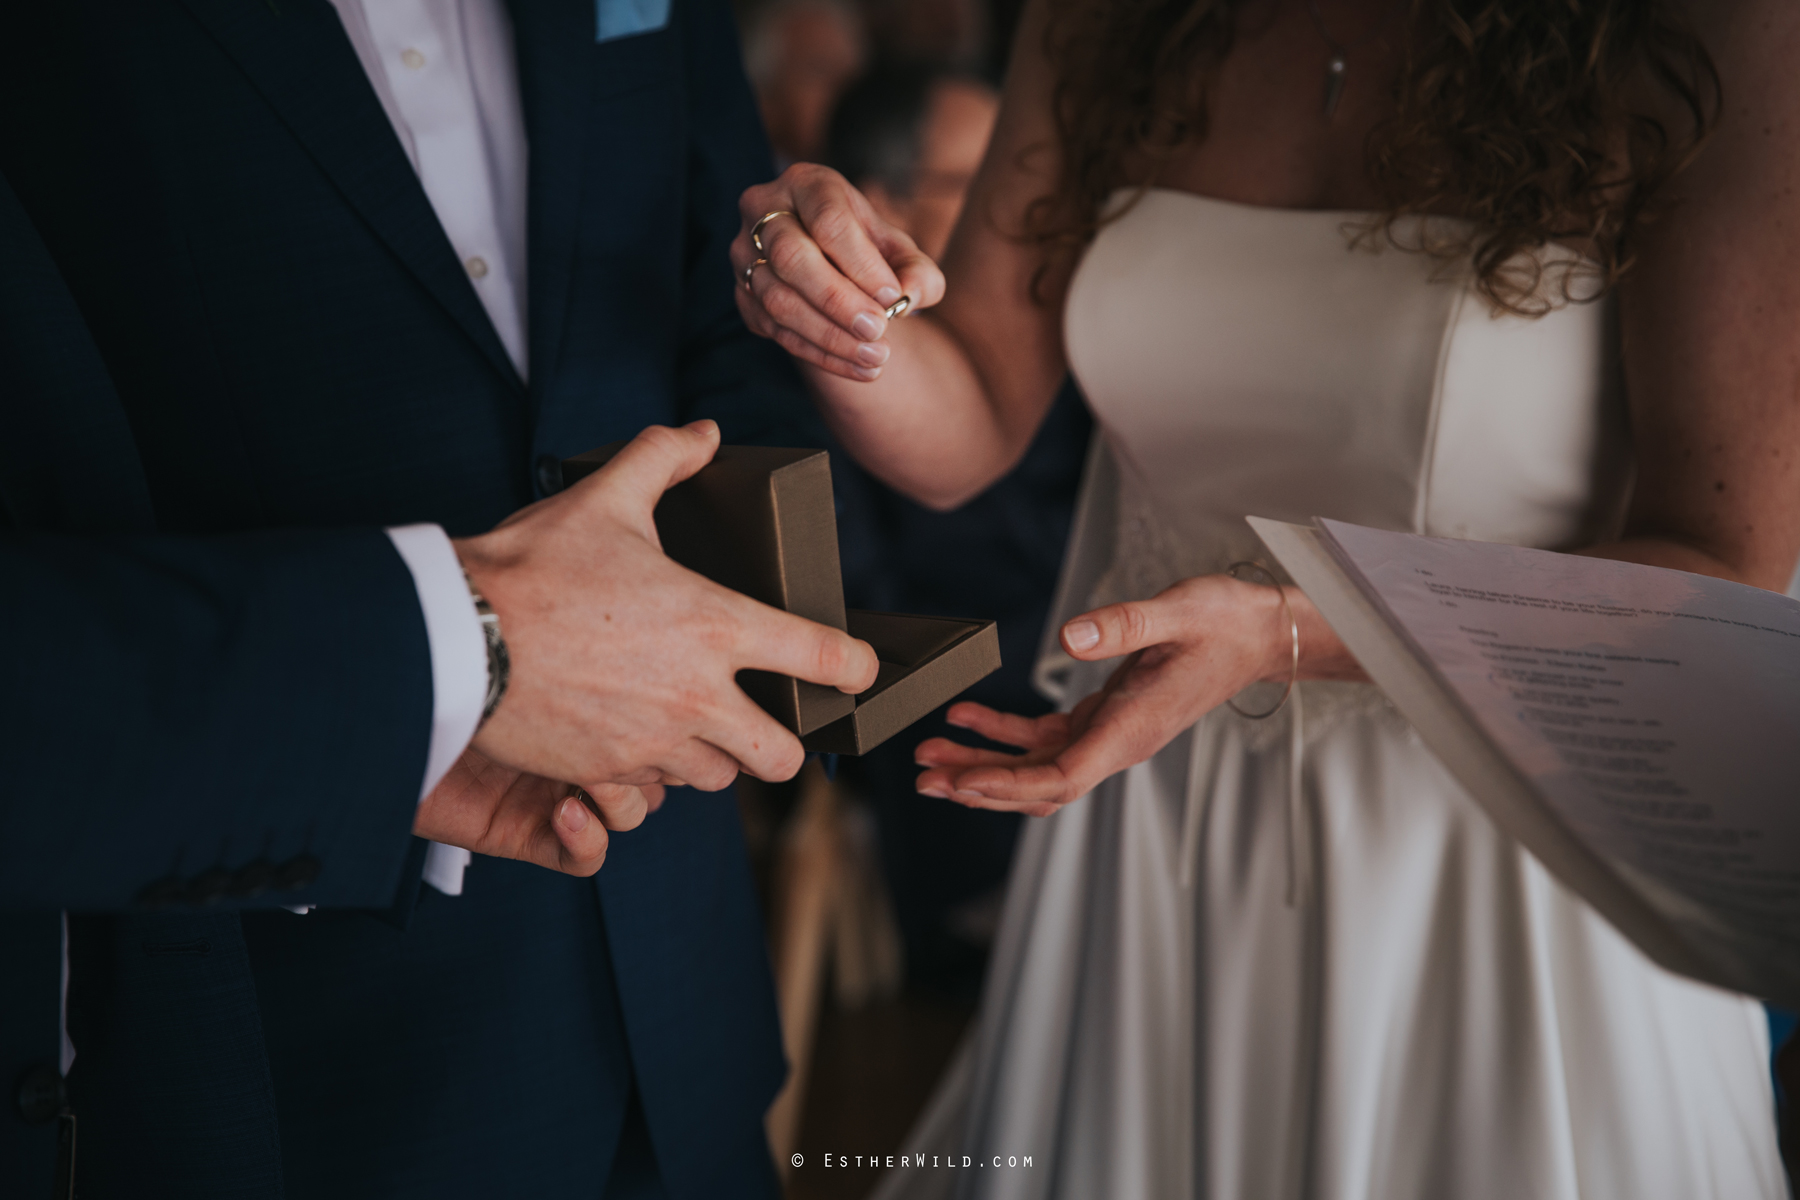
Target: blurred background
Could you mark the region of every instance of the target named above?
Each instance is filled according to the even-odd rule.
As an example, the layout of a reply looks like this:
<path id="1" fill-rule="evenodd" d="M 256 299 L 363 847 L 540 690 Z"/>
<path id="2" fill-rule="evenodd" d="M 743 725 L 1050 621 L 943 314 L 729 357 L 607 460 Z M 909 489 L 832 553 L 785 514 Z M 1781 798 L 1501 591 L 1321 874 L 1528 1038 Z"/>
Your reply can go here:
<path id="1" fill-rule="evenodd" d="M 901 1143 L 969 1027 L 996 929 L 1020 819 L 915 795 L 912 750 L 927 737 L 953 734 L 939 711 L 861 760 L 843 760 L 834 780 L 815 762 L 792 785 L 743 787 L 743 811 L 768 921 L 792 1076 L 770 1115 L 770 1137 L 794 1200 L 851 1200 L 869 1195 L 883 1173 L 873 1166 L 822 1169 L 823 1153 L 878 1156 L 901 1152 Z M 748 70 L 780 168 L 804 160 L 833 166 L 864 191 L 878 211 L 935 257 L 942 254 L 990 135 L 1021 0 L 742 0 L 737 6 Z M 998 619 L 1004 667 L 967 694 L 994 707 L 1036 715 L 1050 707 L 1030 689 L 1029 674 L 1058 572 L 1091 428 L 1084 404 L 1068 385 L 1026 457 L 1012 474 L 955 514 L 938 514 L 906 501 L 834 453 L 834 477 L 847 600 L 854 608 Z M 797 1150 L 808 1165 L 793 1171 L 787 1161 Z"/>

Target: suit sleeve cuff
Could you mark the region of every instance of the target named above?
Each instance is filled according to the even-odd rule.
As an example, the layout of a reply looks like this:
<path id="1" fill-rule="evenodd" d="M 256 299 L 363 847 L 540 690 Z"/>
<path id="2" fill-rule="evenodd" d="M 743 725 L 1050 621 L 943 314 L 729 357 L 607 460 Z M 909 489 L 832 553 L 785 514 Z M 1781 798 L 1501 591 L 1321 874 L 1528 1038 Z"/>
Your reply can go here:
<path id="1" fill-rule="evenodd" d="M 428 636 L 433 685 L 433 720 L 425 773 L 419 795 L 421 800 L 436 786 L 471 741 L 479 723 L 487 689 L 487 653 L 484 637 L 460 562 L 445 532 L 438 525 L 425 524 L 391 528 L 385 531 L 413 577 Z"/>

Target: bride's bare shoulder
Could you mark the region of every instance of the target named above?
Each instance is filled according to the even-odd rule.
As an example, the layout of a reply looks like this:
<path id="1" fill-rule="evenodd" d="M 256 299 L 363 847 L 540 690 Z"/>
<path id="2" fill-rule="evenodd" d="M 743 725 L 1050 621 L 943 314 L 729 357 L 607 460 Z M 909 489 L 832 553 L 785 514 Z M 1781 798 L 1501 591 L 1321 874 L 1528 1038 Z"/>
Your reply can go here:
<path id="1" fill-rule="evenodd" d="M 1800 27 L 1800 10 L 1786 0 L 1680 0 L 1678 7 L 1692 24 L 1703 33 L 1725 29 L 1747 20 L 1759 23 L 1766 32 L 1774 33 L 1779 29 Z"/>
<path id="2" fill-rule="evenodd" d="M 1800 5 L 1788 0 L 1685 0 L 1683 8 L 1707 51 L 1717 76 L 1718 100 L 1716 131 L 1702 152 L 1702 168 L 1689 174 L 1721 181 L 1741 169 L 1758 176 L 1800 163 L 1800 77 L 1792 67 L 1800 57 Z"/>
<path id="3" fill-rule="evenodd" d="M 1728 87 L 1735 78 L 1739 86 L 1761 87 L 1773 82 L 1768 69 L 1777 62 L 1791 67 L 1793 51 L 1800 45 L 1800 6 L 1789 0 L 1683 0 L 1680 7 L 1708 50 Z M 1784 78 L 1791 78 L 1791 70 L 1778 72 Z"/>
<path id="4" fill-rule="evenodd" d="M 1785 225 L 1787 213 L 1776 210 L 1793 205 L 1794 187 L 1800 187 L 1800 80 L 1792 66 L 1800 57 L 1800 5 L 1790 0 L 1678 0 L 1678 8 L 1705 51 L 1704 57 L 1673 50 L 1662 57 L 1664 71 L 1646 70 L 1637 103 L 1678 137 L 1692 129 L 1695 112 L 1704 112 L 1710 128 L 1695 159 L 1664 188 L 1668 224 L 1677 230 L 1731 212 L 1741 217 L 1757 207 L 1768 210 L 1765 215 Z"/>

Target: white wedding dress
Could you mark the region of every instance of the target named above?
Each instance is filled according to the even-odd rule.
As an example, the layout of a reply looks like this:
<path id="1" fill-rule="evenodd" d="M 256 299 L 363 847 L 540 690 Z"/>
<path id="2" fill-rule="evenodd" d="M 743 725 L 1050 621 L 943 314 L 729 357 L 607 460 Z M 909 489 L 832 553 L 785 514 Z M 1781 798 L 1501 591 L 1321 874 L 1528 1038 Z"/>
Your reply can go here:
<path id="1" fill-rule="evenodd" d="M 1307 683 L 1276 718 L 1256 723 L 1219 708 L 1159 753 L 1025 831 L 976 1030 L 902 1151 L 926 1156 L 884 1180 L 882 1200 L 1175 1200 L 1565 1200 L 1755 1200 L 1788 1195 L 1776 1147 L 1764 1013 L 1753 1001 L 1671 976 L 1648 961 L 1491 823 L 1371 685 Z M 1094 240 L 1074 280 L 1065 311 L 1068 357 L 1101 426 L 1053 619 L 1267 555 L 1243 521 L 1247 513 L 1300 522 L 1320 515 L 1389 529 L 1553 547 L 1577 547 L 1615 530 L 1629 471 L 1608 303 L 1567 306 L 1539 320 L 1494 315 L 1466 275 L 1416 253 L 1351 247 L 1352 214 L 1259 208 L 1155 190 Z M 1074 664 L 1049 640 L 1039 677 L 1066 708 L 1099 686 L 1114 664 Z"/>

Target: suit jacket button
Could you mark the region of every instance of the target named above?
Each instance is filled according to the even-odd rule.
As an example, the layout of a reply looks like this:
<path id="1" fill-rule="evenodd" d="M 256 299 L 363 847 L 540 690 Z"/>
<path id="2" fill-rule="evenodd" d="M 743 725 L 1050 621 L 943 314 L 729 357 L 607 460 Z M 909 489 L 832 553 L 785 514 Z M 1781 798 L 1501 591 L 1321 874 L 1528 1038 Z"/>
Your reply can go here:
<path id="1" fill-rule="evenodd" d="M 271 886 L 275 873 L 275 867 L 264 859 L 259 859 L 240 868 L 233 874 L 226 893 L 235 899 L 250 899 L 262 894 Z"/>
<path id="2" fill-rule="evenodd" d="M 186 882 L 177 877 L 170 876 L 152 882 L 144 887 L 137 895 L 136 901 L 139 906 L 152 909 L 161 909 L 170 907 L 186 899 Z"/>
<path id="3" fill-rule="evenodd" d="M 55 1118 L 67 1105 L 66 1083 L 59 1072 L 47 1064 L 39 1064 L 27 1070 L 20 1080 L 17 1097 L 18 1108 L 25 1121 L 31 1124 L 44 1124 Z"/>
<path id="4" fill-rule="evenodd" d="M 189 882 L 184 897 L 191 905 L 204 906 L 216 903 L 225 897 L 233 880 L 233 874 L 221 867 L 214 867 L 200 873 Z"/>
<path id="5" fill-rule="evenodd" d="M 562 478 L 560 461 L 554 455 L 544 454 L 537 458 L 535 468 L 535 479 L 541 494 L 545 496 L 553 495 L 562 490 Z"/>
<path id="6" fill-rule="evenodd" d="M 320 873 L 321 865 L 317 859 L 309 855 L 300 855 L 282 864 L 275 870 L 273 882 L 277 889 L 289 891 L 298 890 L 307 886 L 315 881 Z"/>

